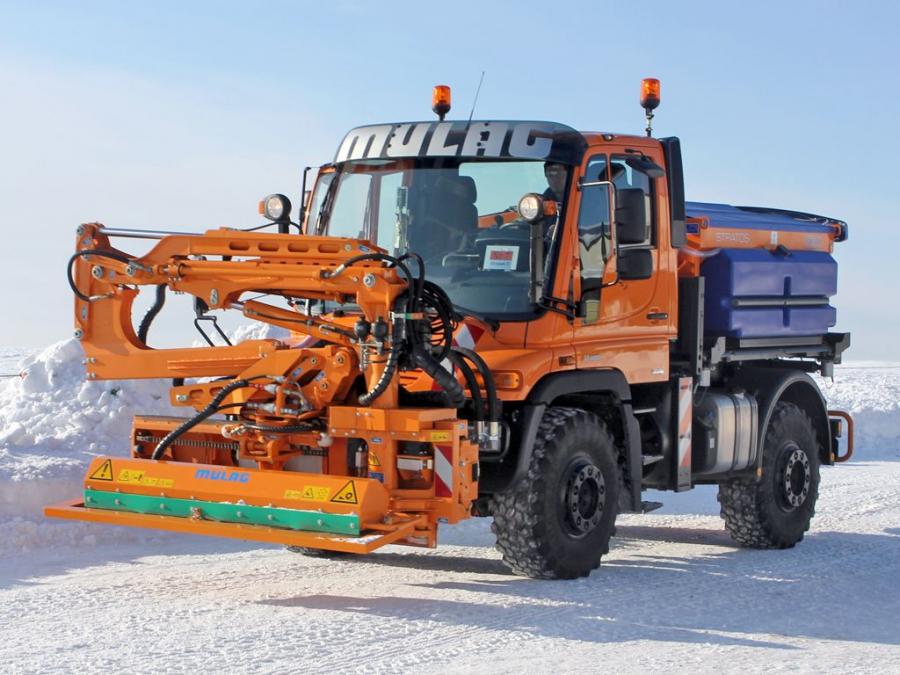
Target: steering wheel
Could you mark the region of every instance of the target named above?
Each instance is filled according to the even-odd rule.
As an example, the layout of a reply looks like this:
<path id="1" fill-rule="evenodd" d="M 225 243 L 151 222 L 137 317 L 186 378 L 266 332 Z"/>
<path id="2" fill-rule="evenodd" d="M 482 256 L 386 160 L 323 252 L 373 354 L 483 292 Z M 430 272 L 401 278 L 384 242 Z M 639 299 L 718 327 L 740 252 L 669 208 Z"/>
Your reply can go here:
<path id="1" fill-rule="evenodd" d="M 520 218 L 503 224 L 499 228 L 500 230 L 511 229 L 524 229 L 530 227 L 530 223 Z"/>

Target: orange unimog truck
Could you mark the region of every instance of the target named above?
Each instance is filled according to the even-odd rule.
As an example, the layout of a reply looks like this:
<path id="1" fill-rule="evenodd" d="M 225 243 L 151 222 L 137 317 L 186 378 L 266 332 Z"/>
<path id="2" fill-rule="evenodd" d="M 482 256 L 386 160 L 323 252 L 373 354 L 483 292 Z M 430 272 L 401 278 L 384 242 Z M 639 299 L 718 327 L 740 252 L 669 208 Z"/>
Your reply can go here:
<path id="1" fill-rule="evenodd" d="M 775 209 L 685 202 L 679 139 L 651 137 L 650 121 L 659 99 L 658 81 L 644 80 L 641 99 L 648 118 L 647 137 L 578 131 L 554 122 L 447 120 L 449 89 L 435 88 L 434 108 L 441 120 L 359 127 L 346 135 L 332 163 L 322 166 L 296 225 L 286 196 L 272 195 L 259 206 L 277 232 L 227 227 L 194 234 L 113 229 L 96 223 L 80 226 L 68 274 L 75 297 L 76 336 L 83 342 L 88 379 L 172 377 L 171 402 L 192 409 L 188 417 L 136 417 L 130 457 L 97 457 L 88 468 L 83 496 L 45 511 L 51 516 L 281 543 L 300 551 L 367 553 L 386 544 L 436 546 L 438 523 L 488 516 L 505 562 L 517 573 L 540 578 L 572 578 L 590 574 L 607 551 L 618 513 L 648 511 L 659 505 L 641 500 L 645 489 L 684 491 L 701 484 L 718 484 L 722 515 L 733 538 L 744 547 L 785 548 L 800 542 L 814 513 L 821 467 L 849 458 L 853 423 L 845 413 L 829 411 L 811 373 L 830 375 L 850 337 L 833 332 L 837 268 L 832 245 L 847 238 L 847 224 L 831 218 Z M 191 294 L 207 348 L 153 349 L 149 330 L 169 291 Z M 232 346 L 214 320 L 225 309 L 290 331 L 290 339 L 249 340 Z M 131 303 L 146 286 L 155 288 L 155 301 L 136 328 Z M 120 237 L 158 240 L 148 252 L 134 256 L 111 245 Z M 838 447 L 844 421 L 847 425 L 846 450 Z"/>

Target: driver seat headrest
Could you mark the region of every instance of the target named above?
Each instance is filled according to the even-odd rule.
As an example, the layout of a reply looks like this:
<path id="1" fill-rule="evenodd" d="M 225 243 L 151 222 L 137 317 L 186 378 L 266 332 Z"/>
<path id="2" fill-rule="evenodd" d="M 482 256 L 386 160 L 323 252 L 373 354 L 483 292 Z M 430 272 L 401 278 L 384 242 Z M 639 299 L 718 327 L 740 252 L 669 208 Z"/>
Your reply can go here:
<path id="1" fill-rule="evenodd" d="M 473 178 L 469 176 L 442 176 L 438 181 L 436 187 L 442 193 L 451 195 L 455 198 L 467 204 L 474 205 L 477 198 L 477 190 L 475 182 Z"/>

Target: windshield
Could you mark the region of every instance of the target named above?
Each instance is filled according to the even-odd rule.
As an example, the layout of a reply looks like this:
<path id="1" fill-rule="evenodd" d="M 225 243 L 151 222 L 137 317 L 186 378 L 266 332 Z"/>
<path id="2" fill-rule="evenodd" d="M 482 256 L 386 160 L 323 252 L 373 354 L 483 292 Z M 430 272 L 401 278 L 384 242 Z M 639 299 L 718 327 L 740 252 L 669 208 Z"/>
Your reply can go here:
<path id="1" fill-rule="evenodd" d="M 535 309 L 529 298 L 530 266 L 530 233 L 528 224 L 519 219 L 514 207 L 525 193 L 536 193 L 551 197 L 542 161 L 464 161 L 446 158 L 421 158 L 395 160 L 380 159 L 351 161 L 340 164 L 336 173 L 321 177 L 312 204 L 310 228 L 320 234 L 369 240 L 394 255 L 415 251 L 425 260 L 427 278 L 441 286 L 457 306 L 488 316 L 524 314 Z M 550 251 L 556 218 L 547 218 L 543 225 L 545 236 L 545 254 Z"/>

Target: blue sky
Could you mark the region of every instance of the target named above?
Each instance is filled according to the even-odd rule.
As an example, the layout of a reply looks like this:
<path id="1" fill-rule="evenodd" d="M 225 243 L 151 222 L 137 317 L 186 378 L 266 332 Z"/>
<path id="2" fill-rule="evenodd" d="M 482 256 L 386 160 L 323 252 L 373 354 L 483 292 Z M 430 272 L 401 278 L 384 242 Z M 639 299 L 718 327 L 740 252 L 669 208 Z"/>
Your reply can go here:
<path id="1" fill-rule="evenodd" d="M 636 100 L 641 77 L 660 77 L 663 101 L 655 121 L 656 134 L 682 137 L 689 199 L 792 208 L 840 217 L 850 224 L 851 239 L 836 249 L 840 267 L 837 328 L 854 333 L 851 359 L 900 359 L 900 277 L 897 273 L 896 158 L 900 153 L 898 80 L 900 11 L 890 2 L 757 2 L 739 6 L 723 2 L 565 3 L 368 3 L 339 0 L 327 3 L 153 2 L 0 2 L 0 221 L 6 242 L 0 274 L 8 319 L 0 333 L 0 346 L 40 346 L 71 334 L 70 297 L 62 274 L 78 222 L 98 220 L 112 226 L 197 230 L 212 226 L 256 224 L 256 200 L 273 191 L 297 196 L 302 166 L 328 161 L 346 129 L 367 122 L 430 118 L 430 86 L 441 82 L 454 87 L 454 115 L 466 117 L 482 70 L 486 72 L 476 114 L 488 118 L 552 119 L 583 129 L 641 133 L 644 118 Z M 163 326 L 187 326 L 190 318 L 170 316 Z"/>

